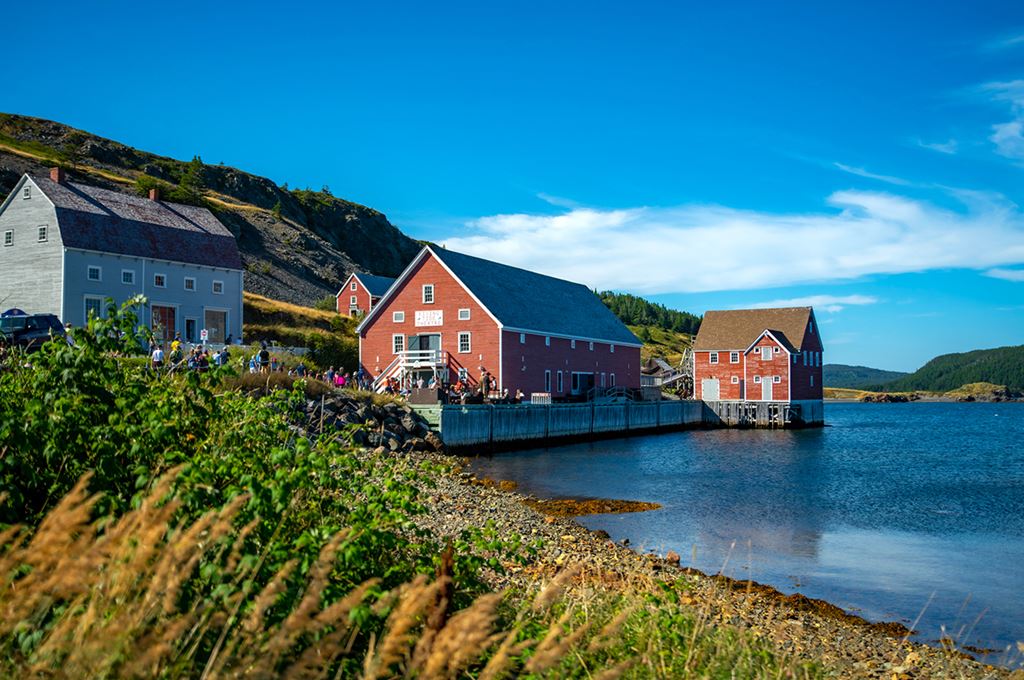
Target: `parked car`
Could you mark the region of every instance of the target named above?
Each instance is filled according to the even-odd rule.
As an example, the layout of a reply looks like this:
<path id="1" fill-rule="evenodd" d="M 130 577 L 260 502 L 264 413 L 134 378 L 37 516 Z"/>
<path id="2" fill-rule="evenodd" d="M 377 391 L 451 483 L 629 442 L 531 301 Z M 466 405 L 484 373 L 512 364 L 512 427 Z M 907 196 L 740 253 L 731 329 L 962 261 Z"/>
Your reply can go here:
<path id="1" fill-rule="evenodd" d="M 28 351 L 34 351 L 40 348 L 43 343 L 56 336 L 66 337 L 65 327 L 54 314 L 6 314 L 0 317 L 0 345 L 21 347 Z"/>

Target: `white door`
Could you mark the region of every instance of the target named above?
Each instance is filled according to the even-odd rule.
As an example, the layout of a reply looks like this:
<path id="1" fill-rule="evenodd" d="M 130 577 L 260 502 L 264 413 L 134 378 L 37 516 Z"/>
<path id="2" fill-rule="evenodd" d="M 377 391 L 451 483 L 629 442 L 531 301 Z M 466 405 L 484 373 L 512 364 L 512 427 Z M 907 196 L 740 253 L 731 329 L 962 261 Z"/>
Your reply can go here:
<path id="1" fill-rule="evenodd" d="M 704 401 L 718 401 L 720 398 L 720 384 L 718 379 L 702 379 L 702 397 Z"/>
<path id="2" fill-rule="evenodd" d="M 772 401 L 773 397 L 772 380 L 771 376 L 764 376 L 761 381 L 762 385 L 762 401 Z"/>

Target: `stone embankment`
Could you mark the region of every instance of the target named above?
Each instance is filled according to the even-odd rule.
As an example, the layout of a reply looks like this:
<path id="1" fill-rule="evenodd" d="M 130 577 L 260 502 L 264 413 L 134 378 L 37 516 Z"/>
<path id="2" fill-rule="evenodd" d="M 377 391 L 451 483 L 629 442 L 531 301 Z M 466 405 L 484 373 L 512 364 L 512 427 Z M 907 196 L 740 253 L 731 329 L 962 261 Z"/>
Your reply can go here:
<path id="1" fill-rule="evenodd" d="M 323 433 L 341 430 L 346 440 L 356 446 L 394 453 L 429 452 L 442 452 L 444 446 L 439 434 L 431 429 L 422 417 L 406 405 L 393 401 L 377 401 L 367 396 L 360 396 L 338 391 L 332 394 L 307 401 L 305 407 L 307 421 L 301 429 L 303 434 L 318 436 Z"/>

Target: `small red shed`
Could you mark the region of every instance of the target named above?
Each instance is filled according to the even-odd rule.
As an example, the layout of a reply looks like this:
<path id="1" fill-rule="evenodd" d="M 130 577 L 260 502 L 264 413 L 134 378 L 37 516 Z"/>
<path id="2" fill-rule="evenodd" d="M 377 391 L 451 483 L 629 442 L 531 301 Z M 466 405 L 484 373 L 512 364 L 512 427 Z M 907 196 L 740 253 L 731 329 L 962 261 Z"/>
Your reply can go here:
<path id="1" fill-rule="evenodd" d="M 394 278 L 385 277 L 362 273 L 354 272 L 346 280 L 336 296 L 337 312 L 344 316 L 364 315 L 369 313 L 394 282 Z"/>
<path id="2" fill-rule="evenodd" d="M 429 245 L 420 252 L 358 327 L 361 367 L 379 384 L 383 378 L 423 377 L 438 376 L 440 382 L 453 382 L 460 378 L 475 386 L 484 372 L 496 379 L 498 391 L 551 394 L 553 398 L 585 398 L 601 388 L 640 386 L 640 342 L 588 287 Z"/>
<path id="3" fill-rule="evenodd" d="M 803 405 L 803 414 L 821 414 L 823 348 L 813 310 L 810 306 L 789 308 L 715 311 L 705 313 L 693 347 L 693 367 L 695 398 L 710 402 L 727 401 L 750 402 L 779 402 Z"/>

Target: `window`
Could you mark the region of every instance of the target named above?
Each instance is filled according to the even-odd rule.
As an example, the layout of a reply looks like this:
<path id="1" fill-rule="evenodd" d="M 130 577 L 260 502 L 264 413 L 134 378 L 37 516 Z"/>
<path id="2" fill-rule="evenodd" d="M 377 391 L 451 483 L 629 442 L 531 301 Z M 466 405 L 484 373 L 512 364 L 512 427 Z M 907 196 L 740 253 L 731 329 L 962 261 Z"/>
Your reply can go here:
<path id="1" fill-rule="evenodd" d="M 159 288 L 166 288 L 166 275 L 162 274 L 154 274 L 154 281 L 153 286 Z"/>
<path id="2" fill-rule="evenodd" d="M 458 310 L 458 320 L 463 321 L 470 320 L 471 316 L 470 308 L 463 308 Z"/>
<path id="3" fill-rule="evenodd" d="M 90 317 L 101 318 L 102 316 L 102 302 L 101 298 L 95 297 L 86 297 L 84 301 L 84 309 L 86 322 Z"/>
<path id="4" fill-rule="evenodd" d="M 354 307 L 358 304 L 356 295 L 352 295 L 351 297 L 350 295 L 350 306 Z"/>
<path id="5" fill-rule="evenodd" d="M 605 372 L 602 372 L 601 375 L 600 381 L 600 385 L 603 389 L 607 387 L 607 376 Z"/>
<path id="6" fill-rule="evenodd" d="M 560 393 L 564 392 L 564 388 L 563 371 L 557 371 L 557 391 Z"/>
<path id="7" fill-rule="evenodd" d="M 760 384 L 761 382 L 761 377 L 756 375 L 755 375 L 753 379 L 753 382 L 756 384 Z"/>
<path id="8" fill-rule="evenodd" d="M 807 351 L 802 351 L 801 353 L 803 366 L 807 366 L 809 365 L 808 356 L 809 352 Z"/>
<path id="9" fill-rule="evenodd" d="M 544 375 L 544 391 L 550 393 L 551 391 L 551 370 L 545 370 Z"/>
<path id="10" fill-rule="evenodd" d="M 101 268 L 98 266 L 88 266 L 87 271 L 87 279 L 91 281 L 101 281 Z"/>
<path id="11" fill-rule="evenodd" d="M 47 241 L 47 226 L 38 226 L 38 242 L 43 242 Z"/>
<path id="12" fill-rule="evenodd" d="M 571 349 L 576 349 L 576 340 L 574 339 L 572 340 L 571 341 Z"/>
<path id="13" fill-rule="evenodd" d="M 471 353 L 471 332 L 460 332 L 458 335 L 458 349 L 459 353 Z"/>
<path id="14" fill-rule="evenodd" d="M 401 334 L 395 334 L 392 336 L 393 342 L 393 353 L 398 354 L 404 351 L 405 345 L 405 336 Z"/>
<path id="15" fill-rule="evenodd" d="M 731 379 L 731 383 L 733 384 L 737 384 L 739 383 L 739 379 L 738 376 L 732 376 Z"/>
<path id="16" fill-rule="evenodd" d="M 545 336 L 545 346 L 550 347 L 551 343 L 551 339 L 550 336 Z"/>
<path id="17" fill-rule="evenodd" d="M 463 367 L 458 369 L 458 379 L 464 381 L 468 381 L 468 369 Z"/>
<path id="18" fill-rule="evenodd" d="M 393 323 L 404 323 L 405 319 L 404 311 L 395 311 L 392 315 Z"/>
<path id="19" fill-rule="evenodd" d="M 434 284 L 424 284 L 422 287 L 422 302 L 425 304 L 434 304 Z"/>
<path id="20" fill-rule="evenodd" d="M 792 356 L 794 366 L 795 365 L 796 365 L 798 361 L 798 355 L 794 354 Z"/>
<path id="21" fill-rule="evenodd" d="M 616 385 L 616 377 L 614 373 L 611 373 L 609 378 L 611 387 L 615 387 Z"/>
<path id="22" fill-rule="evenodd" d="M 31 187 L 26 185 L 23 189 L 23 199 L 30 199 L 31 197 Z"/>
<path id="23" fill-rule="evenodd" d="M 121 279 L 123 284 L 128 285 L 133 285 L 135 282 L 135 274 L 134 270 L 121 270 Z"/>
<path id="24" fill-rule="evenodd" d="M 814 330 L 814 326 L 813 321 L 811 322 L 809 322 L 809 332 L 813 334 Z"/>
<path id="25" fill-rule="evenodd" d="M 815 352 L 815 367 L 820 367 L 821 365 L 821 353 L 819 352 Z"/>
<path id="26" fill-rule="evenodd" d="M 739 356 L 740 356 L 739 352 L 733 351 L 735 352 L 730 352 L 730 363 L 733 364 L 738 364 L 739 362 Z"/>
<path id="27" fill-rule="evenodd" d="M 358 287 L 357 282 L 353 280 L 350 286 L 350 290 L 354 292 L 357 291 Z"/>
<path id="28" fill-rule="evenodd" d="M 776 353 L 780 353 L 780 347 L 776 346 L 773 348 L 773 352 Z"/>
<path id="29" fill-rule="evenodd" d="M 589 347 L 588 346 L 589 351 L 593 351 L 594 349 L 594 343 L 592 342 L 590 342 L 588 343 Z"/>
<path id="30" fill-rule="evenodd" d="M 709 357 L 709 363 L 714 365 L 719 363 L 719 352 L 710 352 Z"/>
<path id="31" fill-rule="evenodd" d="M 224 285 L 223 281 L 218 281 L 216 280 L 212 282 L 212 292 L 215 294 L 223 294 L 224 290 Z"/>
<path id="32" fill-rule="evenodd" d="M 609 346 L 610 348 L 610 353 L 614 353 L 615 351 L 615 345 L 613 344 Z"/>
<path id="33" fill-rule="evenodd" d="M 810 386 L 813 387 L 814 387 L 814 378 L 813 373 L 810 377 Z"/>
<path id="34" fill-rule="evenodd" d="M 13 230 L 6 230 L 4 233 L 4 245 L 5 247 L 13 245 Z"/>
<path id="35" fill-rule="evenodd" d="M 525 333 L 521 333 L 519 337 L 520 344 L 525 344 L 526 342 L 526 335 Z"/>
<path id="36" fill-rule="evenodd" d="M 196 279 L 192 277 L 185 277 L 183 281 L 184 281 L 184 290 L 189 291 L 196 291 Z"/>
<path id="37" fill-rule="evenodd" d="M 770 361 L 772 358 L 772 347 L 761 347 L 762 360 L 766 361 Z"/>

